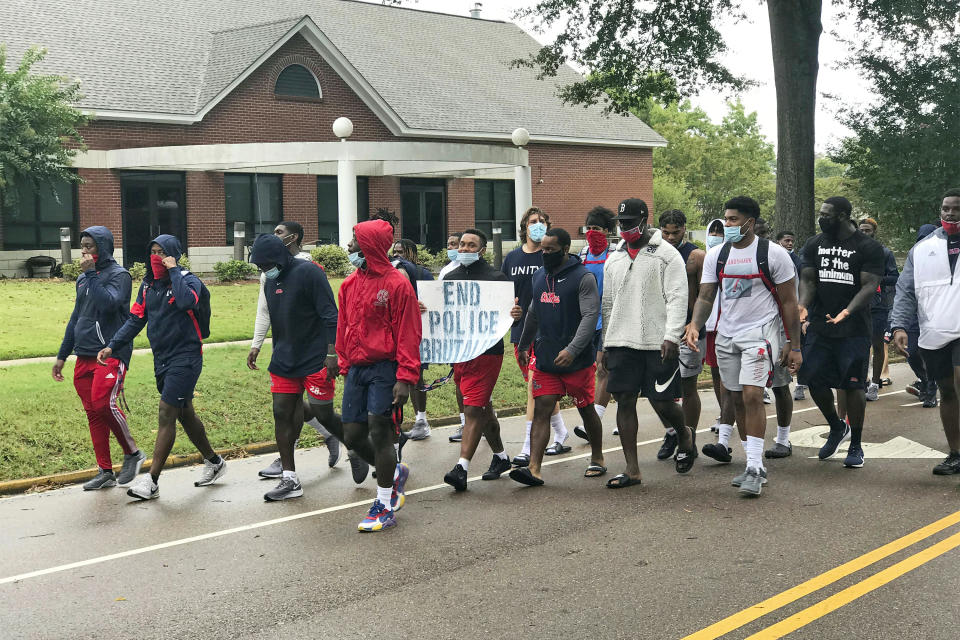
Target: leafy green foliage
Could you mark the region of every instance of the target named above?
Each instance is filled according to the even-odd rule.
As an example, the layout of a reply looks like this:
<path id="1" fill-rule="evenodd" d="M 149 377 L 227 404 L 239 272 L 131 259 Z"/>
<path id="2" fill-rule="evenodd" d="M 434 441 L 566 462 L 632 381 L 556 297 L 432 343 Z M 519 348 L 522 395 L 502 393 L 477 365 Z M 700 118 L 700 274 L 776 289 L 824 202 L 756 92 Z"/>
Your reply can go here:
<path id="1" fill-rule="evenodd" d="M 64 263 L 62 266 L 62 276 L 65 281 L 76 281 L 82 272 L 80 265 L 80 259 L 78 258 L 69 263 Z"/>
<path id="2" fill-rule="evenodd" d="M 192 264 L 187 254 L 182 254 L 178 261 L 178 265 L 182 268 L 188 270 L 192 270 Z"/>
<path id="3" fill-rule="evenodd" d="M 128 270 L 130 274 L 133 281 L 140 281 L 145 277 L 146 273 L 146 268 L 145 263 L 139 262 L 135 262 Z"/>
<path id="4" fill-rule="evenodd" d="M 0 205 L 14 206 L 17 190 L 11 187 L 19 182 L 27 181 L 36 189 L 57 181 L 79 182 L 79 176 L 68 168 L 77 151 L 84 148 L 82 138 L 78 130 L 88 119 L 72 105 L 77 103 L 81 96 L 78 82 L 56 76 L 31 73 L 33 66 L 45 57 L 46 49 L 33 47 L 25 53 L 19 65 L 14 70 L 8 70 L 6 48 L 0 43 Z"/>
<path id="5" fill-rule="evenodd" d="M 248 276 L 254 275 L 257 271 L 256 267 L 248 262 L 240 260 L 231 260 L 224 262 L 217 262 L 214 266 L 214 271 L 219 282 L 231 282 L 245 279 Z"/>
<path id="6" fill-rule="evenodd" d="M 342 277 L 348 274 L 352 268 L 349 261 L 347 252 L 341 247 L 337 245 L 323 245 L 313 249 L 311 252 L 312 259 L 323 267 L 328 277 Z"/>
<path id="7" fill-rule="evenodd" d="M 446 250 L 440 250 L 435 253 L 431 251 L 423 245 L 418 245 L 417 259 L 420 264 L 434 272 L 439 271 L 447 262 Z"/>

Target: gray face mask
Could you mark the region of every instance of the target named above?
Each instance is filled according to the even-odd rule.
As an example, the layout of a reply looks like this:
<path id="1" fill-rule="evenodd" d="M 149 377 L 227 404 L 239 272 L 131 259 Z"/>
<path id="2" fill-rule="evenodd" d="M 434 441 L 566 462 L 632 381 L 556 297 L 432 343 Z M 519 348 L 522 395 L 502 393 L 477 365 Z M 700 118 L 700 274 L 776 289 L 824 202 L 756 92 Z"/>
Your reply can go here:
<path id="1" fill-rule="evenodd" d="M 264 271 L 264 275 L 265 275 L 267 279 L 275 279 L 279 276 L 280 270 L 279 266 L 275 266 L 267 271 Z"/>

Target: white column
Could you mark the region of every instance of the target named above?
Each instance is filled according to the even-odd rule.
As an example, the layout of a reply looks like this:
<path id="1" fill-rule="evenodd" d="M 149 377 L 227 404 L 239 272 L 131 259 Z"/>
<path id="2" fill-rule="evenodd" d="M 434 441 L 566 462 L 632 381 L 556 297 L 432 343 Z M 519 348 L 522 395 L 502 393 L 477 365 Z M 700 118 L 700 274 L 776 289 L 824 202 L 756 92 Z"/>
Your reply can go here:
<path id="1" fill-rule="evenodd" d="M 521 218 L 526 210 L 532 206 L 532 197 L 531 168 L 528 166 L 515 166 L 514 171 L 515 189 L 516 227 L 519 228 Z"/>
<path id="2" fill-rule="evenodd" d="M 353 236 L 353 228 L 357 223 L 357 188 L 356 169 L 353 159 L 339 159 L 337 173 L 338 183 L 339 245 L 346 249 Z"/>

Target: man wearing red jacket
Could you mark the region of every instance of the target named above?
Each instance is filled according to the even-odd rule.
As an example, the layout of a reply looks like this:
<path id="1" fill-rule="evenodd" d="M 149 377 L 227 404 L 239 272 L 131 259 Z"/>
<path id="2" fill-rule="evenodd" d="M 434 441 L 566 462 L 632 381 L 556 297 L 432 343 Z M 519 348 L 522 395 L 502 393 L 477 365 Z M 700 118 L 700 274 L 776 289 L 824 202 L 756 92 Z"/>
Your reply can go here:
<path id="1" fill-rule="evenodd" d="M 394 442 L 399 424 L 393 420 L 393 413 L 406 403 L 412 386 L 416 384 L 420 375 L 419 347 L 422 333 L 419 305 L 410 281 L 389 262 L 388 252 L 393 243 L 393 228 L 385 220 L 370 220 L 354 226 L 354 237 L 348 246 L 349 258 L 356 269 L 340 287 L 336 345 L 340 374 L 346 376 L 341 409 L 345 441 L 350 450 L 358 451 L 372 446 L 378 482 L 377 497 L 365 518 L 358 525 L 359 531 L 379 531 L 396 525 L 394 512 L 403 506 L 405 499 L 403 489 L 410 470 L 405 464 L 398 464 Z"/>

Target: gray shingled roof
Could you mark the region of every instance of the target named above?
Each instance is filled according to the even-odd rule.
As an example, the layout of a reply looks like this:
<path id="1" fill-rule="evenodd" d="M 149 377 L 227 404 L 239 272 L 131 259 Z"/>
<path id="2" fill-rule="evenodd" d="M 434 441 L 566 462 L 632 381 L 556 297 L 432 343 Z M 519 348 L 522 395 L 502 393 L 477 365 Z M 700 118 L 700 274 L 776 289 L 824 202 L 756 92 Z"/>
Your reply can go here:
<path id="1" fill-rule="evenodd" d="M 189 116 L 195 115 L 305 16 L 309 17 L 410 129 L 501 134 L 524 125 L 532 135 L 658 143 L 663 139 L 636 117 L 603 116 L 601 107 L 564 106 L 556 96 L 556 86 L 578 78 L 576 72 L 566 67 L 555 80 L 537 81 L 533 69 L 510 69 L 507 62 L 535 51 L 539 44 L 515 24 L 340 0 L 2 0 L 0 10 L 0 40 L 8 44 L 8 66 L 15 64 L 28 46 L 41 43 L 50 51 L 41 69 L 80 78 L 85 96 L 81 106 L 94 110 L 127 111 Z"/>

